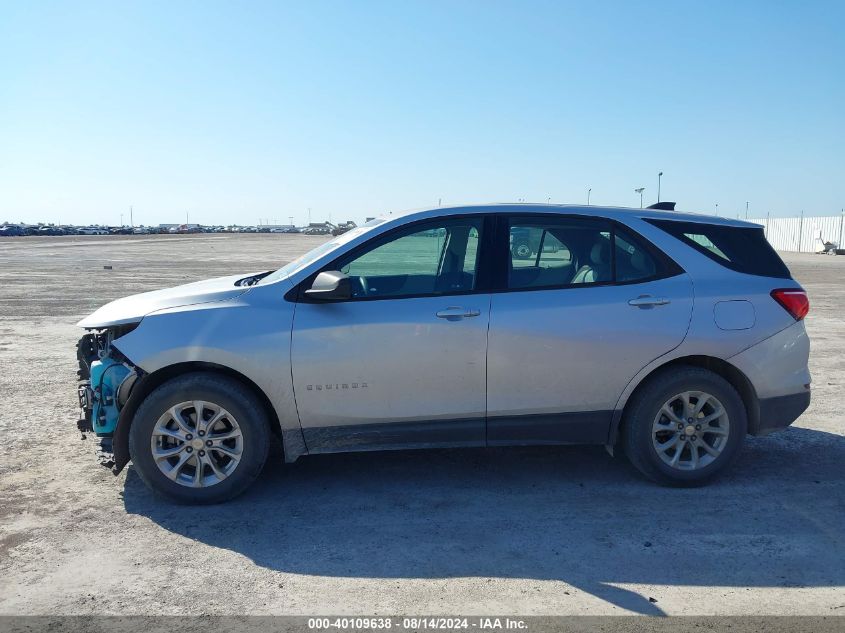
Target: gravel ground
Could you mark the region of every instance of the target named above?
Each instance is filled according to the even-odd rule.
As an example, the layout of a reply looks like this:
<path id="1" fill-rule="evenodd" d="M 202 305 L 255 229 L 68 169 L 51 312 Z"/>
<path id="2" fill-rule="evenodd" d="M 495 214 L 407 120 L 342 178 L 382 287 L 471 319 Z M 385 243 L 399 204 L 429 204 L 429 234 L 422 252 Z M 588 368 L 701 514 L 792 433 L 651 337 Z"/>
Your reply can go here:
<path id="1" fill-rule="evenodd" d="M 678 490 L 658 488 L 637 476 L 626 462 L 594 447 L 449 450 L 305 457 L 290 466 L 281 463 L 277 449 L 259 481 L 247 494 L 226 505 L 202 508 L 169 505 L 150 494 L 130 467 L 117 478 L 95 464 L 93 441 L 80 441 L 76 428 L 74 344 L 80 333 L 73 323 L 98 306 L 120 296 L 218 275 L 274 268 L 324 239 L 281 235 L 200 235 L 0 239 L 0 432 L 5 440 L 0 446 L 0 614 L 546 614 L 845 615 L 845 438 L 843 434 L 843 379 L 845 375 L 845 257 L 785 255 L 788 265 L 810 293 L 812 308 L 806 323 L 812 339 L 813 404 L 789 430 L 766 438 L 749 438 L 741 461 L 726 477 L 704 489 Z"/>

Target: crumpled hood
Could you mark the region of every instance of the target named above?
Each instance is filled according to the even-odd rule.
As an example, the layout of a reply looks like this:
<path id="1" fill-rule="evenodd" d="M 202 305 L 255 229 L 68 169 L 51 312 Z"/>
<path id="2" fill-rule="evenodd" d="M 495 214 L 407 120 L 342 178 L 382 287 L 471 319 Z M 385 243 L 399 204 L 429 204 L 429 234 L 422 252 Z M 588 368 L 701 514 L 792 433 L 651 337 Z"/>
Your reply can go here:
<path id="1" fill-rule="evenodd" d="M 251 287 L 234 285 L 238 281 L 261 273 L 250 273 L 211 279 L 160 290 L 133 295 L 108 303 L 80 321 L 77 325 L 84 328 L 98 328 L 139 322 L 143 317 L 153 312 L 164 309 L 227 300 L 238 296 L 248 291 Z"/>

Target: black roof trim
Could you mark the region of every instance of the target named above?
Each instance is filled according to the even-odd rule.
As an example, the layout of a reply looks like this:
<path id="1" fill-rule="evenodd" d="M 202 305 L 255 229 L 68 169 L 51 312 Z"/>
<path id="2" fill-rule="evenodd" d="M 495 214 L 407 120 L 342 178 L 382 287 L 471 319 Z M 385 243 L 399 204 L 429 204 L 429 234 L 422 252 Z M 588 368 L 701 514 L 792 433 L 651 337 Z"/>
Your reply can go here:
<path id="1" fill-rule="evenodd" d="M 671 211 L 675 211 L 676 202 L 658 202 L 647 207 L 649 209 Z"/>

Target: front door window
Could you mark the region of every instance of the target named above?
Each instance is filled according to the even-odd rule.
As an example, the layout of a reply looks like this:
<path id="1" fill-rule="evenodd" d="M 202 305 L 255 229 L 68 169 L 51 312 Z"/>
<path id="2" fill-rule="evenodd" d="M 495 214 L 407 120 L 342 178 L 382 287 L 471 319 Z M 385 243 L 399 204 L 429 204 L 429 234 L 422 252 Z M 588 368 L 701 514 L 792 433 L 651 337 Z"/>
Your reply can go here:
<path id="1" fill-rule="evenodd" d="M 368 298 L 393 298 L 450 294 L 470 292 L 476 288 L 479 248 L 483 220 L 479 218 L 459 219 L 416 225 L 377 243 L 363 253 L 359 251 L 337 265 L 339 270 L 350 277 L 353 299 Z"/>

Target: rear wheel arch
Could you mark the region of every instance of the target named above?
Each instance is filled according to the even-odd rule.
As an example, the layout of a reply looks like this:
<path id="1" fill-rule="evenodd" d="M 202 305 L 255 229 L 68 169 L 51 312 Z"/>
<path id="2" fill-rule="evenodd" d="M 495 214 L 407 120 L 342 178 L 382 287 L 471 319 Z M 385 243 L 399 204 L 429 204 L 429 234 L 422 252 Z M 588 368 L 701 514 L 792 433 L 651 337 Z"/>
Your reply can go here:
<path id="1" fill-rule="evenodd" d="M 266 394 L 259 386 L 247 377 L 234 369 L 214 363 L 194 361 L 167 366 L 146 375 L 135 385 L 129 398 L 121 410 L 113 440 L 114 464 L 113 471 L 116 476 L 129 461 L 129 431 L 138 408 L 148 395 L 161 385 L 177 377 L 190 373 L 203 372 L 221 375 L 234 379 L 251 391 L 261 404 L 270 425 L 270 431 L 281 439 L 281 424 L 276 411 Z"/>
<path id="2" fill-rule="evenodd" d="M 696 367 L 708 370 L 720 376 L 733 386 L 739 394 L 745 407 L 748 424 L 748 431 L 753 434 L 759 426 L 760 416 L 759 402 L 754 386 L 744 373 L 733 365 L 722 359 L 715 357 L 703 355 L 691 355 L 673 359 L 655 368 L 642 378 L 628 396 L 623 406 L 618 410 L 614 416 L 608 441 L 608 445 L 612 447 L 618 443 L 624 422 L 626 412 L 635 395 L 643 389 L 661 374 L 674 368 L 687 367 Z"/>

